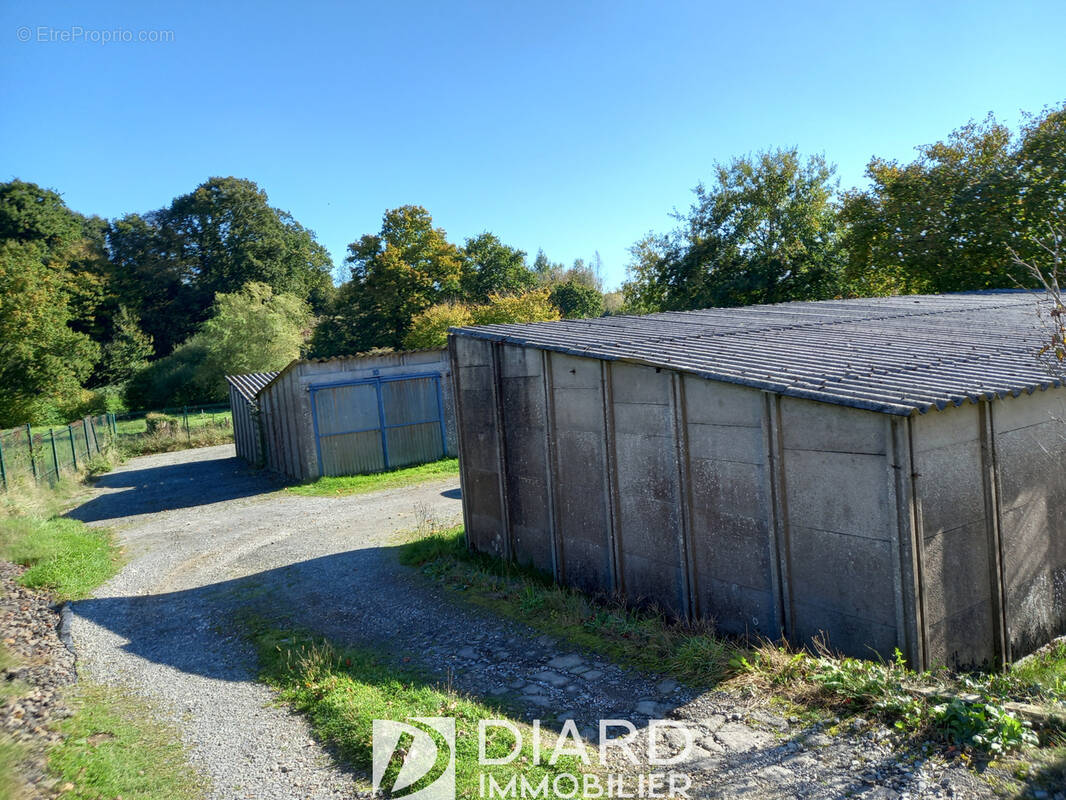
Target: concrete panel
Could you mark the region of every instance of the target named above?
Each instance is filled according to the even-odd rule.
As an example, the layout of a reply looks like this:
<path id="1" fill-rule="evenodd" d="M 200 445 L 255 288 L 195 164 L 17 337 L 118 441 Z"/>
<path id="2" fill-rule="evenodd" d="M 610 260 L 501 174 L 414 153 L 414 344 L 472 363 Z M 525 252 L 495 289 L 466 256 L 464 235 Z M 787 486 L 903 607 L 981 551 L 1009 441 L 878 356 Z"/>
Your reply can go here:
<path id="1" fill-rule="evenodd" d="M 856 536 L 844 535 L 794 525 L 790 530 L 791 578 L 795 602 L 801 602 L 863 618 L 881 624 L 894 627 L 896 618 L 895 594 L 896 588 L 893 583 L 892 553 L 889 543 Z"/>
<path id="2" fill-rule="evenodd" d="M 783 438 L 783 445 L 786 450 L 812 450 L 816 451 L 873 454 L 883 454 L 887 452 L 887 431 L 882 415 L 850 408 L 787 397 L 781 398 L 781 423 Z"/>
<path id="3" fill-rule="evenodd" d="M 971 607 L 990 598 L 987 538 L 984 520 L 947 531 L 939 532 L 927 537 L 923 549 L 923 571 L 926 579 L 925 592 L 925 608 L 927 616 L 933 620 L 945 618 L 959 609 Z"/>
<path id="4" fill-rule="evenodd" d="M 765 592 L 772 592 L 770 564 L 770 543 L 765 520 L 722 513 L 714 507 L 701 507 L 696 510 L 694 528 L 692 537 L 698 586 L 714 579 Z"/>
<path id="5" fill-rule="evenodd" d="M 693 496 L 693 504 L 696 509 L 712 513 L 750 517 L 764 521 L 764 529 L 768 530 L 769 499 L 767 493 L 767 481 L 764 465 L 729 461 L 722 461 L 692 458 L 690 462 L 691 488 Z"/>
<path id="6" fill-rule="evenodd" d="M 679 505 L 676 450 L 674 439 L 660 436 L 642 436 L 631 434 L 616 434 L 615 444 L 616 472 L 618 478 L 618 491 L 620 496 L 666 502 L 675 506 Z M 670 530 L 676 532 L 676 527 Z"/>
<path id="7" fill-rule="evenodd" d="M 1056 390 L 995 402 L 992 407 L 997 472 L 1000 501 L 1000 524 L 1007 633 L 1011 659 L 1019 658 L 1066 631 L 1066 553 L 1063 511 L 1066 503 L 1066 418 L 1061 414 L 1063 391 Z"/>
<path id="8" fill-rule="evenodd" d="M 911 420 L 913 432 L 913 445 L 916 454 L 930 450 L 978 440 L 980 427 L 978 404 L 968 404 L 958 407 L 950 407 L 942 411 L 933 410 L 924 414 L 914 416 Z"/>
<path id="9" fill-rule="evenodd" d="M 690 456 L 694 458 L 761 465 L 765 462 L 764 435 L 761 428 L 713 425 L 689 422 L 688 427 L 688 447 Z"/>
<path id="10" fill-rule="evenodd" d="M 601 388 L 564 388 L 554 387 L 553 392 L 555 407 L 555 425 L 558 430 L 580 431 L 603 434 L 604 424 L 603 394 Z"/>
<path id="11" fill-rule="evenodd" d="M 686 402 L 686 419 L 689 424 L 697 423 L 760 428 L 762 424 L 762 411 L 763 393 L 757 390 L 709 380 L 685 374 L 683 379 Z"/>
<path id="12" fill-rule="evenodd" d="M 761 635 L 777 637 L 776 616 L 773 594 L 767 591 L 759 591 L 734 582 L 704 577 L 698 588 L 701 616 L 714 622 L 715 630 L 722 633 L 738 635 Z"/>
<path id="13" fill-rule="evenodd" d="M 965 669 L 977 667 L 994 668 L 992 656 L 993 648 L 992 608 L 990 602 L 985 601 L 959 611 L 956 606 L 951 615 L 929 624 L 927 637 L 928 645 L 927 659 L 931 667 L 944 666 L 955 669 Z"/>
<path id="14" fill-rule="evenodd" d="M 784 466 L 790 526 L 804 526 L 885 541 L 890 538 L 890 518 L 888 483 L 888 464 L 885 456 L 857 454 L 849 452 L 820 452 L 812 450 L 786 450 Z"/>
<path id="15" fill-rule="evenodd" d="M 682 579 L 680 562 L 676 558 L 671 561 L 663 561 L 647 558 L 630 551 L 622 562 L 625 592 L 629 602 L 636 606 L 659 609 L 670 615 L 676 616 L 682 614 L 683 600 L 680 594 Z"/>
<path id="16" fill-rule="evenodd" d="M 612 362 L 611 369 L 613 402 L 621 404 L 648 404 L 664 406 L 670 406 L 672 393 L 671 384 L 671 374 L 654 368 Z"/>
<path id="17" fill-rule="evenodd" d="M 512 556 L 515 561 L 550 573 L 553 568 L 552 523 L 550 509 L 551 501 L 547 483 L 549 478 L 546 430 L 545 386 L 542 371 L 542 360 L 539 351 L 506 346 L 499 348 L 500 360 L 503 434 L 506 459 L 507 508 L 514 549 Z"/>
<path id="18" fill-rule="evenodd" d="M 915 485 L 922 511 L 924 536 L 928 538 L 942 531 L 954 529 L 967 524 L 980 522 L 984 531 L 985 517 L 985 490 L 982 472 L 982 445 L 977 438 L 978 430 L 975 424 L 971 440 L 950 444 L 934 449 L 917 450 L 915 454 L 916 479 Z"/>
<path id="19" fill-rule="evenodd" d="M 1030 395 L 1024 394 L 1016 398 L 1008 398 L 995 403 L 995 424 L 997 433 L 1004 433 L 1036 425 L 1050 423 L 1060 427 L 1066 419 L 1066 389 L 1052 389 L 1044 391 L 1036 391 Z"/>
<path id="20" fill-rule="evenodd" d="M 557 353 L 553 353 L 551 359 L 552 382 L 554 389 L 595 389 L 602 392 L 602 372 L 601 361 L 594 359 L 576 357 Z"/>

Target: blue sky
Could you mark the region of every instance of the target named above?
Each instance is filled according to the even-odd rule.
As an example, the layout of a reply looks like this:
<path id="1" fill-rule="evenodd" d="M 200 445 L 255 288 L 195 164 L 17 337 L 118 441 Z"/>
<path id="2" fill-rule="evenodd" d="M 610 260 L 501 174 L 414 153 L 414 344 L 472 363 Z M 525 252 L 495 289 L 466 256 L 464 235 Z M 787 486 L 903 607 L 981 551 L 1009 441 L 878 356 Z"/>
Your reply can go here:
<path id="1" fill-rule="evenodd" d="M 567 261 L 601 252 L 609 287 L 621 283 L 630 245 L 649 229 L 668 229 L 670 209 L 689 205 L 693 185 L 710 177 L 714 163 L 764 148 L 793 145 L 836 162 L 842 186 L 858 185 L 871 155 L 910 160 L 915 145 L 935 141 L 968 120 L 991 112 L 1015 126 L 1024 112 L 1066 100 L 1066 3 L 1060 2 L 665 2 L 301 2 L 69 3 L 6 1 L 0 9 L 0 180 L 17 177 L 54 188 L 78 211 L 111 217 L 156 209 L 215 174 L 251 178 L 312 231 L 341 264 L 347 243 L 378 228 L 385 209 L 408 203 L 424 205 L 457 243 L 486 229 L 532 254 L 541 246 L 553 260 Z M 168 31 L 172 41 L 155 43 L 87 41 L 112 31 Z"/>

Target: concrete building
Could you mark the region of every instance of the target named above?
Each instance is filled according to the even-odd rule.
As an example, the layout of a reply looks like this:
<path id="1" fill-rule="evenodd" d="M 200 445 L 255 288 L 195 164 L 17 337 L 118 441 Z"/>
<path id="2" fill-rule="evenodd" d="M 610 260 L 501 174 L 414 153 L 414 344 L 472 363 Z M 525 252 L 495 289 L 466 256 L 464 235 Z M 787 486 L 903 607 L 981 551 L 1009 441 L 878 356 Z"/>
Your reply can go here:
<path id="1" fill-rule="evenodd" d="M 256 466 L 263 466 L 262 440 L 262 432 L 258 418 L 259 411 L 256 396 L 259 391 L 280 373 L 276 372 L 251 373 L 225 376 L 228 383 L 233 426 L 235 447 L 237 456 Z"/>
<path id="2" fill-rule="evenodd" d="M 294 361 L 255 392 L 266 467 L 300 481 L 323 476 L 360 474 L 432 461 L 456 453 L 454 411 L 449 364 L 444 349 Z"/>
<path id="3" fill-rule="evenodd" d="M 552 572 L 558 581 L 595 593 L 618 593 L 636 602 L 657 604 L 683 617 L 713 618 L 722 632 L 786 637 L 799 644 L 824 634 L 832 648 L 862 657 L 901 650 L 913 666 L 1003 664 L 1066 632 L 1066 390 L 1037 360 L 1042 338 L 1032 294 L 977 293 L 821 302 L 453 330 L 448 342 L 456 386 L 464 514 L 470 546 Z"/>

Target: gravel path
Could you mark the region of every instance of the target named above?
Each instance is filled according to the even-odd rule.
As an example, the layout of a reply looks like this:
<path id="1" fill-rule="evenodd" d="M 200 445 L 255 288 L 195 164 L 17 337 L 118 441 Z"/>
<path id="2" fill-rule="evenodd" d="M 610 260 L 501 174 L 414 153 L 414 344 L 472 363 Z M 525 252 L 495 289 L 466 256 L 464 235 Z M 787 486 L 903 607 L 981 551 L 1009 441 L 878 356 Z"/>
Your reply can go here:
<path id="1" fill-rule="evenodd" d="M 466 693 L 504 701 L 529 718 L 573 718 L 586 733 L 603 717 L 641 721 L 666 715 L 688 722 L 699 742 L 683 768 L 694 777 L 693 795 L 702 797 L 811 798 L 865 797 L 869 799 L 994 797 L 988 784 L 966 768 L 913 754 L 903 760 L 893 751 L 889 731 L 860 723 L 834 737 L 722 692 L 699 695 L 660 677 L 635 674 L 486 613 L 456 605 L 395 560 L 397 533 L 414 528 L 425 515 L 446 523 L 462 516 L 454 479 L 347 498 L 309 498 L 282 492 L 265 475 L 248 470 L 228 446 L 139 458 L 100 478 L 95 496 L 70 515 L 117 529 L 131 562 L 92 599 L 76 603 L 72 632 L 82 665 L 97 680 L 128 686 L 168 709 L 182 725 L 194 760 L 212 780 L 214 798 L 351 798 L 357 779 L 337 768 L 299 718 L 272 704 L 269 690 L 254 682 L 255 658 L 231 627 L 232 611 L 249 606 L 343 642 L 380 648 L 422 665 Z"/>

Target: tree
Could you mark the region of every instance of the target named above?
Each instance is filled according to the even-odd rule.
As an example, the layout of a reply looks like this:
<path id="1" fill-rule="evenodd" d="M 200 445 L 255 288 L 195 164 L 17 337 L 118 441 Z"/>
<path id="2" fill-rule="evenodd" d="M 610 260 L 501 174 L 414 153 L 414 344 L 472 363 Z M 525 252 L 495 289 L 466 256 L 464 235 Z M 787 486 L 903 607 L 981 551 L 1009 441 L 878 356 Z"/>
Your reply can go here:
<path id="1" fill-rule="evenodd" d="M 519 294 L 533 288 L 537 281 L 536 275 L 526 264 L 526 252 L 504 245 L 495 234 L 486 232 L 467 240 L 463 252 L 463 263 L 461 286 L 463 298 L 469 302 L 486 302 L 491 294 Z"/>
<path id="2" fill-rule="evenodd" d="M 120 307 L 113 321 L 114 332 L 112 338 L 103 347 L 101 361 L 97 371 L 102 385 L 116 385 L 125 383 L 135 373 L 145 367 L 154 353 L 152 338 L 141 330 L 135 317 L 126 307 Z"/>
<path id="3" fill-rule="evenodd" d="M 687 215 L 676 215 L 682 226 L 666 236 L 651 234 L 633 246 L 629 280 L 624 288 L 628 305 L 642 311 L 687 309 L 710 306 L 730 306 L 832 297 L 840 290 L 842 263 L 832 177 L 834 169 L 819 155 L 803 161 L 795 149 L 770 151 L 717 166 L 715 184 L 709 188 L 699 184 L 695 190 L 696 200 Z"/>
<path id="4" fill-rule="evenodd" d="M 0 386 L 0 427 L 8 427 L 29 422 L 41 423 L 62 422 L 60 409 L 80 400 L 81 384 L 88 378 L 99 353 L 98 346 L 85 334 L 73 330 L 69 324 L 71 318 L 68 293 L 64 284 L 64 274 L 50 263 L 49 242 L 40 238 L 21 241 L 15 238 L 0 241 Z"/>
<path id="5" fill-rule="evenodd" d="M 549 296 L 551 303 L 558 308 L 564 318 L 588 318 L 602 316 L 605 308 L 604 297 L 598 290 L 571 279 L 564 283 L 558 284 L 551 289 Z"/>
<path id="6" fill-rule="evenodd" d="M 107 235 L 121 303 L 138 311 L 161 356 L 169 352 L 206 320 L 216 294 L 238 292 L 249 282 L 265 283 L 276 293 L 290 294 L 310 303 L 316 311 L 325 310 L 332 298 L 332 262 L 326 250 L 287 212 L 270 206 L 267 195 L 254 182 L 230 177 L 212 177 L 192 192 L 175 198 L 168 207 L 142 216 L 131 215 L 113 223 Z"/>
<path id="7" fill-rule="evenodd" d="M 250 282 L 238 292 L 217 294 L 211 315 L 199 331 L 180 345 L 168 356 L 153 362 L 130 380 L 126 394 L 127 405 L 134 408 L 155 408 L 204 401 L 223 401 L 226 396 L 225 375 L 279 370 L 300 355 L 310 334 L 311 312 L 306 303 L 296 295 L 276 294 L 266 283 Z"/>
<path id="8" fill-rule="evenodd" d="M 332 313 L 322 320 L 315 332 L 311 351 L 319 357 L 363 352 L 375 347 L 401 347 L 414 317 L 436 303 L 460 300 L 463 252 L 448 241 L 444 229 L 433 227 L 431 215 L 421 206 L 404 206 L 385 212 L 380 233 L 366 235 L 349 245 L 346 262 L 351 268 L 351 280 L 339 289 Z"/>
<path id="9" fill-rule="evenodd" d="M 947 140 L 918 148 L 919 158 L 906 165 L 874 158 L 866 171 L 872 185 L 868 190 L 848 192 L 844 198 L 842 216 L 849 229 L 845 242 L 849 253 L 848 276 L 859 293 L 943 292 L 1013 286 L 1029 277 L 1011 262 L 1008 251 L 1016 232 L 1016 211 L 1020 196 L 1011 131 L 989 116 L 983 123 L 972 122 L 953 132 Z"/>
<path id="10" fill-rule="evenodd" d="M 473 313 L 468 305 L 457 303 L 445 303 L 432 306 L 414 317 L 403 346 L 408 349 L 434 349 L 446 346 L 448 329 L 454 327 L 462 327 L 474 324 Z"/>
<path id="11" fill-rule="evenodd" d="M 559 311 L 549 299 L 550 292 L 546 289 L 538 289 L 519 295 L 492 295 L 487 303 L 472 307 L 473 321 L 475 325 L 526 323 L 559 320 L 560 316 Z"/>

